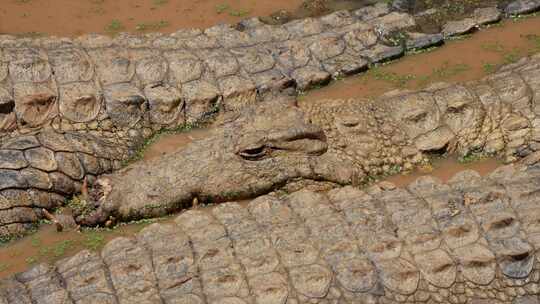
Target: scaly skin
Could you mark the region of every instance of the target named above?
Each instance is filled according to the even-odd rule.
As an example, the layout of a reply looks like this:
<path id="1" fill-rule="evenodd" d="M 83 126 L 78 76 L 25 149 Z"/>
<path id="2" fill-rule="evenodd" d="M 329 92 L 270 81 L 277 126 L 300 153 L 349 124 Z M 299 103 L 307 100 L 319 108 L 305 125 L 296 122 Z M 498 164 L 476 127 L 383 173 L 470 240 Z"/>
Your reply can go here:
<path id="1" fill-rule="evenodd" d="M 299 303 L 411 303 L 539 303 L 540 279 L 536 248 L 540 247 L 539 229 L 540 207 L 537 194 L 540 188 L 540 166 L 508 165 L 483 178 L 473 171 L 458 172 L 447 185 L 432 177 L 421 177 L 404 190 L 385 182 L 362 190 L 349 186 L 323 193 L 304 190 L 280 197 L 271 195 L 261 196 L 245 205 L 232 202 L 219 205 L 209 210 L 189 210 L 177 217 L 174 224 L 152 224 L 132 238 L 121 237 L 109 242 L 99 254 L 83 251 L 52 266 L 43 264 L 0 282 L 0 303 L 188 303 L 192 304 L 215 303 Z"/>

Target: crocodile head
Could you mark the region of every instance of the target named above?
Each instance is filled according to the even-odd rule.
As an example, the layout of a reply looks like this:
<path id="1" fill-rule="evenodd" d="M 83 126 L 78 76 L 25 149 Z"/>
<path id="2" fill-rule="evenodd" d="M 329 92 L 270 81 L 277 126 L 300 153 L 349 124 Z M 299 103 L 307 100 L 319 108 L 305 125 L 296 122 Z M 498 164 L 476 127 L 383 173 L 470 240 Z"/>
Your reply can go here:
<path id="1" fill-rule="evenodd" d="M 98 180 L 94 189 L 97 210 L 77 219 L 82 224 L 96 224 L 107 220 L 111 216 L 124 220 L 162 215 L 191 205 L 193 201 L 216 202 L 253 197 L 270 192 L 296 178 L 313 179 L 321 178 L 314 168 L 317 161 L 327 150 L 326 136 L 321 128 L 309 122 L 300 110 L 291 103 L 283 101 L 265 104 L 244 110 L 242 114 L 216 128 L 209 137 L 195 142 L 176 152 L 147 162 L 135 163 L 115 173 L 103 176 Z"/>
<path id="2" fill-rule="evenodd" d="M 319 155 L 325 152 L 327 148 L 326 139 L 325 135 L 322 129 L 306 120 L 302 112 L 291 104 L 289 105 L 258 107 L 255 112 L 236 122 L 232 129 L 241 131 L 233 131 L 235 135 L 232 141 L 234 154 L 239 162 L 243 162 L 247 165 L 269 162 L 281 162 L 288 165 L 288 159 L 297 156 L 303 157 L 313 155 Z"/>

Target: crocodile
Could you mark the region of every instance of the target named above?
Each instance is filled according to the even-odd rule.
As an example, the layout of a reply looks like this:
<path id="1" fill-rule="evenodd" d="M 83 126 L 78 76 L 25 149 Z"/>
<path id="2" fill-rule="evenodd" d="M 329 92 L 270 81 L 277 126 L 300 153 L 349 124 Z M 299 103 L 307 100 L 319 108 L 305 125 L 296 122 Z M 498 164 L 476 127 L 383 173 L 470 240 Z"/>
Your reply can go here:
<path id="1" fill-rule="evenodd" d="M 92 186 L 92 198 L 82 212 L 75 213 L 77 222 L 84 225 L 104 224 L 112 218 L 122 221 L 159 216 L 191 206 L 194 199 L 214 202 L 253 197 L 267 193 L 299 179 L 330 182 L 335 185 L 361 184 L 379 175 L 409 169 L 426 161 L 432 153 L 456 152 L 464 156 L 471 153 L 498 155 L 511 162 L 539 150 L 540 132 L 536 109 L 540 92 L 540 56 L 536 55 L 504 67 L 500 71 L 481 80 L 463 84 L 435 84 L 419 92 L 393 91 L 373 100 L 337 100 L 317 102 L 301 101 L 293 102 L 279 96 L 226 115 L 208 138 L 195 142 L 185 149 L 150 163 L 135 163 L 111 174 L 112 169 L 119 169 L 136 142 L 145 136 L 140 132 L 110 131 L 99 137 L 95 132 L 66 131 L 62 134 L 46 128 L 31 134 L 6 139 L 0 150 L 2 172 L 0 220 L 0 233 L 7 236 L 24 232 L 42 217 L 42 207 L 51 210 L 63 204 L 63 198 L 79 191 L 83 179 L 88 178 Z"/>
<path id="2" fill-rule="evenodd" d="M 184 304 L 223 303 L 231 304 L 270 303 L 302 304 L 307 303 L 488 303 L 507 304 L 540 303 L 540 272 L 537 253 L 540 243 L 539 215 L 540 164 L 535 160 L 528 165 L 514 164 L 501 167 L 484 178 L 471 170 L 458 173 L 446 183 L 430 176 L 420 177 L 406 188 L 399 188 L 388 182 L 382 182 L 363 189 L 351 186 L 339 187 L 326 192 L 304 190 L 282 195 L 263 195 L 247 203 L 227 202 L 208 209 L 193 209 L 183 212 L 170 224 L 153 223 L 134 236 L 117 238 L 109 242 L 99 253 L 86 250 L 53 264 L 38 264 L 24 272 L 0 280 L 0 303 L 180 303 Z"/>
<path id="3" fill-rule="evenodd" d="M 421 91 L 396 91 L 374 100 L 324 100 L 320 102 L 303 101 L 298 107 L 274 101 L 248 108 L 238 117 L 216 129 L 214 135 L 169 155 L 150 162 L 136 163 L 114 173 L 103 175 L 97 179 L 92 204 L 96 208 L 78 216 L 78 222 L 87 225 L 104 224 L 110 217 L 122 221 L 161 216 L 190 206 L 193 200 L 218 203 L 226 200 L 252 198 L 270 192 L 298 179 L 329 182 L 337 185 L 365 183 L 372 178 L 400 168 L 407 169 L 426 162 L 431 153 L 456 153 L 463 155 L 474 153 L 500 156 L 511 162 L 538 151 L 538 119 L 535 111 L 540 95 L 540 56 L 524 59 L 482 80 L 464 84 L 437 83 Z"/>

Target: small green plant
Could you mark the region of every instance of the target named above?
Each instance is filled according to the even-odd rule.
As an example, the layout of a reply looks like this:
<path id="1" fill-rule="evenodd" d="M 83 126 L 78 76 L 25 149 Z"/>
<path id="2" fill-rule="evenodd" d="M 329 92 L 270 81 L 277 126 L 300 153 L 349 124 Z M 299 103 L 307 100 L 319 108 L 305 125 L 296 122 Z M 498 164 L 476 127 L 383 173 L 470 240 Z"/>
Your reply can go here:
<path id="1" fill-rule="evenodd" d="M 36 263 L 37 262 L 37 258 L 33 256 L 26 258 L 25 260 L 27 264 L 31 265 Z"/>
<path id="2" fill-rule="evenodd" d="M 8 263 L 2 262 L 0 264 L 0 272 L 3 272 L 9 269 L 10 267 L 10 265 Z"/>
<path id="3" fill-rule="evenodd" d="M 221 14 L 227 10 L 229 9 L 229 5 L 227 4 L 219 4 L 217 5 L 216 6 L 216 12 L 217 14 Z"/>
<path id="4" fill-rule="evenodd" d="M 164 20 L 161 20 L 161 21 L 150 23 L 140 23 L 136 25 L 136 30 L 139 31 L 144 31 L 151 30 L 156 31 L 165 27 L 169 26 L 169 22 Z"/>
<path id="5" fill-rule="evenodd" d="M 229 13 L 230 16 L 238 17 L 242 17 L 248 15 L 250 11 L 245 9 L 234 9 L 236 10 L 231 10 Z"/>
<path id="6" fill-rule="evenodd" d="M 402 75 L 398 74 L 394 72 L 389 72 L 383 71 L 376 67 L 369 71 L 370 74 L 377 80 L 379 80 L 389 82 L 398 87 L 403 87 L 410 81 L 416 78 L 415 75 L 408 74 Z"/>
<path id="7" fill-rule="evenodd" d="M 392 165 L 387 173 L 389 175 L 395 175 L 401 172 L 402 171 L 402 167 L 399 165 Z"/>
<path id="8" fill-rule="evenodd" d="M 84 241 L 83 246 L 91 250 L 95 251 L 102 247 L 105 241 L 105 237 L 103 235 L 96 232 L 89 232 Z"/>
<path id="9" fill-rule="evenodd" d="M 114 19 L 107 25 L 105 30 L 112 33 L 120 31 L 124 29 L 124 25 L 119 20 L 115 19 Z"/>
<path id="10" fill-rule="evenodd" d="M 43 247 L 39 249 L 39 255 L 42 256 L 47 256 L 49 255 L 51 251 L 50 247 Z"/>
<path id="11" fill-rule="evenodd" d="M 468 152 L 467 154 L 463 155 L 458 158 L 458 162 L 464 164 L 473 162 L 478 161 L 484 158 L 485 156 L 481 154 L 472 152 Z"/>
<path id="12" fill-rule="evenodd" d="M 168 3 L 168 0 L 153 0 L 153 4 L 159 6 L 160 6 L 164 5 Z"/>
<path id="13" fill-rule="evenodd" d="M 34 236 L 31 237 L 31 243 L 32 247 L 37 247 L 41 246 L 41 241 L 38 237 L 34 235 Z"/>
<path id="14" fill-rule="evenodd" d="M 448 61 L 447 61 L 442 65 L 444 66 L 434 69 L 432 75 L 436 76 L 440 78 L 444 78 L 451 77 L 468 70 L 470 69 L 470 66 L 466 64 L 462 63 L 456 64 L 452 64 Z"/>
<path id="15" fill-rule="evenodd" d="M 494 41 L 496 42 L 491 42 L 483 44 L 481 46 L 482 49 L 487 51 L 501 53 L 505 51 L 505 49 L 503 45 L 498 41 Z"/>
<path id="16" fill-rule="evenodd" d="M 54 257 L 61 257 L 65 255 L 65 252 L 73 246 L 73 241 L 69 240 L 64 240 L 54 245 L 52 252 Z"/>
<path id="17" fill-rule="evenodd" d="M 508 64 L 516 62 L 520 59 L 519 50 L 515 49 L 511 51 L 505 54 L 504 53 L 503 59 L 505 64 Z"/>
<path id="18" fill-rule="evenodd" d="M 39 248 L 39 256 L 42 257 L 51 257 L 58 258 L 64 256 L 66 252 L 69 248 L 72 248 L 74 244 L 72 240 L 64 240 L 59 242 L 58 242 L 51 246 L 47 246 Z"/>
<path id="19" fill-rule="evenodd" d="M 489 63 L 485 63 L 484 62 L 483 67 L 484 72 L 490 74 L 488 73 L 493 73 L 495 70 L 497 66 L 495 65 L 497 64 Z"/>
<path id="20" fill-rule="evenodd" d="M 249 14 L 251 10 L 243 9 L 236 9 L 232 8 L 229 4 L 225 3 L 223 3 L 215 6 L 216 15 L 217 14 L 222 14 L 228 11 L 229 16 L 240 17 L 245 16 Z"/>

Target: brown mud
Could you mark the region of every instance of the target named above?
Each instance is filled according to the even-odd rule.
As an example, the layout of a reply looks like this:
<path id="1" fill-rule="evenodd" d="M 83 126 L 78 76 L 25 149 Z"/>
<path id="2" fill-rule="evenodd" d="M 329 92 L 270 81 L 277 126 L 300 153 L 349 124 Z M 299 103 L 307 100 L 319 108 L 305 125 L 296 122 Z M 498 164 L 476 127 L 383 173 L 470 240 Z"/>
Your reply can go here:
<path id="1" fill-rule="evenodd" d="M 224 23 L 234 24 L 246 18 L 257 16 L 267 16 L 267 20 L 300 18 L 308 16 L 313 16 L 340 9 L 354 9 L 375 2 L 362 0 L 284 0 L 263 1 L 243 0 L 75 0 L 3 0 L 0 9 L 0 33 L 31 35 L 47 34 L 62 36 L 78 36 L 85 33 L 106 33 L 113 34 L 119 32 L 159 32 L 170 33 L 182 28 L 207 28 L 217 24 Z M 281 23 L 288 20 L 274 20 L 274 23 Z"/>
<path id="2" fill-rule="evenodd" d="M 503 164 L 499 160 L 492 158 L 488 158 L 466 162 L 460 161 L 456 156 L 448 156 L 450 157 L 439 158 L 432 161 L 430 165 L 419 168 L 407 173 L 390 176 L 382 179 L 382 180 L 393 183 L 398 187 L 405 187 L 417 179 L 422 176 L 430 175 L 440 179 L 441 181 L 446 182 L 452 178 L 458 172 L 466 170 L 473 170 L 477 172 L 482 176 L 488 175 Z"/>
<path id="3" fill-rule="evenodd" d="M 479 31 L 464 39 L 449 41 L 443 46 L 423 53 L 408 55 L 395 61 L 372 69 L 360 75 L 333 82 L 327 86 L 319 89 L 306 92 L 300 99 L 300 103 L 326 99 L 341 99 L 369 97 L 375 97 L 395 89 L 419 89 L 435 82 L 465 82 L 479 79 L 495 71 L 501 65 L 508 64 L 528 55 L 540 52 L 540 16 L 516 20 L 506 20 L 497 25 Z"/>
<path id="4" fill-rule="evenodd" d="M 165 133 L 158 136 L 152 144 L 147 147 L 144 151 L 142 155 L 142 160 L 148 160 L 174 152 L 178 151 L 185 147 L 192 142 L 206 137 L 211 133 L 210 129 L 194 129 L 187 132 L 177 133 Z"/>

